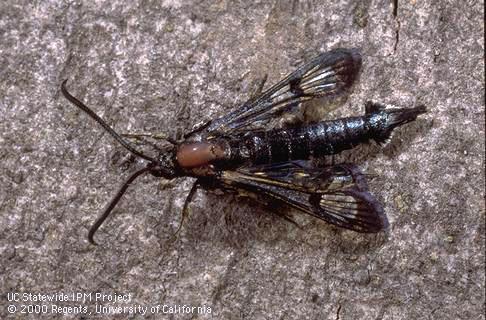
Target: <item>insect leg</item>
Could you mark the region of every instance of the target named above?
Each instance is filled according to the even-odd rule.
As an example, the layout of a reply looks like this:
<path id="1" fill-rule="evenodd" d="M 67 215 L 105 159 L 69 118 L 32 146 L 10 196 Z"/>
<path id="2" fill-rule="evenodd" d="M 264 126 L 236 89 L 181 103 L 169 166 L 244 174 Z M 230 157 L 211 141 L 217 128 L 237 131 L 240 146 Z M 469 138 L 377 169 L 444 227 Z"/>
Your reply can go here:
<path id="1" fill-rule="evenodd" d="M 262 94 L 264 87 L 268 77 L 268 74 L 264 74 L 264 75 L 261 79 L 257 79 L 257 85 L 254 91 L 251 95 L 249 101 L 259 98 Z M 187 139 L 193 135 L 199 133 L 203 131 L 213 123 L 211 119 L 209 121 L 198 124 L 190 131 L 184 134 L 183 139 Z M 210 101 L 212 100 L 206 102 L 210 103 L 214 103 L 218 105 L 222 105 L 217 101 Z M 225 109 L 227 108 L 222 108 Z"/>
<path id="2" fill-rule="evenodd" d="M 257 79 L 258 82 L 254 92 L 253 93 L 250 98 L 250 100 L 258 97 L 261 96 L 262 92 L 263 92 L 264 86 L 268 78 L 268 74 L 265 73 L 263 77 L 261 79 Z"/>
<path id="3" fill-rule="evenodd" d="M 148 139 L 150 134 L 146 134 L 142 133 L 141 134 L 135 133 L 133 134 L 129 133 L 127 134 L 121 134 L 121 136 L 134 140 L 135 144 L 144 145 L 148 145 L 152 147 L 155 150 L 160 153 L 166 152 L 166 150 L 165 150 L 152 141 Z M 159 139 L 164 140 L 173 145 L 176 145 L 176 142 L 174 140 L 166 138 L 161 138 Z"/>
<path id="4" fill-rule="evenodd" d="M 204 123 L 201 125 L 196 126 L 194 129 L 187 133 L 183 135 L 184 139 L 186 139 L 192 135 L 196 133 L 200 132 L 206 128 L 211 125 L 212 121 L 210 119 L 208 122 Z"/>
<path id="5" fill-rule="evenodd" d="M 129 138 L 140 139 L 146 137 L 151 138 L 157 140 L 165 140 L 171 142 L 172 139 L 166 134 L 164 133 L 158 133 L 142 132 L 139 132 L 135 133 L 123 133 L 120 135 Z"/>
<path id="6" fill-rule="evenodd" d="M 140 141 L 149 142 L 145 139 L 150 138 L 156 140 L 164 140 L 173 145 L 176 145 L 180 142 L 178 142 L 164 133 L 154 133 L 144 132 L 140 132 L 138 133 L 124 133 L 120 135 L 127 138 L 129 138 L 134 139 Z"/>
<path id="7" fill-rule="evenodd" d="M 197 190 L 200 186 L 200 184 L 199 180 L 196 180 L 192 186 L 185 200 L 182 211 L 181 215 L 181 219 L 178 228 L 174 234 L 171 241 L 175 240 L 175 239 L 182 228 L 184 221 L 187 217 L 189 214 L 188 207 L 189 209 L 189 204 L 192 200 Z"/>

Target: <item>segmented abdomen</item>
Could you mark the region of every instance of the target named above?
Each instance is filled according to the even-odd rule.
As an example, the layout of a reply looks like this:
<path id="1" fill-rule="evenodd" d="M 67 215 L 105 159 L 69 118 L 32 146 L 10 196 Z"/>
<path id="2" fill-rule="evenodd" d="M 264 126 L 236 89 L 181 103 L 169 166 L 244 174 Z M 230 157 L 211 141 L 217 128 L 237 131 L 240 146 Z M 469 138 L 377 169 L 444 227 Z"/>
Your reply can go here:
<path id="1" fill-rule="evenodd" d="M 312 125 L 297 128 L 281 129 L 246 133 L 233 149 L 232 154 L 241 160 L 245 160 L 253 164 L 263 164 L 283 162 L 294 160 L 305 160 L 312 156 L 316 157 L 335 154 L 347 149 L 351 149 L 358 144 L 368 141 L 371 137 L 370 131 L 366 117 L 353 117 L 317 123 Z"/>

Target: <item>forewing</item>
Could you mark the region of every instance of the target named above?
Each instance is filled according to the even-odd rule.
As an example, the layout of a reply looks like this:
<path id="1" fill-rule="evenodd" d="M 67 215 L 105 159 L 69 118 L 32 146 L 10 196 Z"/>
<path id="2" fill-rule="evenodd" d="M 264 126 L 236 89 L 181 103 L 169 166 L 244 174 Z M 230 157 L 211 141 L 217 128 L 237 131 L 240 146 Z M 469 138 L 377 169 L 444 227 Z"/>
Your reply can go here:
<path id="1" fill-rule="evenodd" d="M 219 180 L 230 187 L 273 199 L 288 205 L 337 226 L 363 233 L 376 233 L 388 227 L 388 221 L 379 202 L 369 193 L 365 178 L 355 165 L 341 165 L 316 168 L 308 166 L 308 162 L 302 161 L 296 161 L 281 164 L 239 169 L 235 171 L 223 171 Z"/>
<path id="2" fill-rule="evenodd" d="M 222 117 L 212 121 L 205 130 L 207 135 L 226 134 L 236 131 L 260 129 L 265 126 L 269 120 L 280 114 L 295 112 L 301 103 L 318 97 L 335 96 L 345 93 L 352 85 L 359 72 L 361 65 L 361 57 L 357 49 L 335 49 L 318 56 L 257 97 L 248 101 L 240 108 Z"/>

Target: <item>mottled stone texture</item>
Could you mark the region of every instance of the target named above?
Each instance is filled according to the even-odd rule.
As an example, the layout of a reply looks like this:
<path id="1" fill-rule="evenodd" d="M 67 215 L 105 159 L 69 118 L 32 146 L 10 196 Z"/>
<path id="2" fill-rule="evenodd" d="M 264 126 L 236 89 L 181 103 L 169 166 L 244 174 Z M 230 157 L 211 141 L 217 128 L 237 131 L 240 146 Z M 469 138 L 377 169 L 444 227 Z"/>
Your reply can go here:
<path id="1" fill-rule="evenodd" d="M 244 1 L 4 1 L 0 5 L 0 254 L 1 318 L 38 319 L 35 315 L 8 314 L 6 292 L 61 293 L 81 292 L 132 293 L 132 302 L 113 306 L 175 304 L 211 307 L 212 313 L 195 318 L 234 319 L 484 319 L 484 223 L 484 26 L 482 1 Z M 363 235 L 335 228 L 307 216 L 295 215 L 301 229 L 284 221 L 260 205 L 238 197 L 199 191 L 191 207 L 191 215 L 176 241 L 169 241 L 179 222 L 181 208 L 192 181 L 183 178 L 169 183 L 147 176 L 136 181 L 97 237 L 102 246 L 90 246 L 86 240 L 87 230 L 122 180 L 143 163 L 133 159 L 95 124 L 62 97 L 59 90 L 62 79 L 68 79 L 68 87 L 120 132 L 147 131 L 179 135 L 197 123 L 223 113 L 248 99 L 256 83 L 267 73 L 269 85 L 316 53 L 337 47 L 360 47 L 364 64 L 360 80 L 343 106 L 328 117 L 363 114 L 365 101 L 370 99 L 403 107 L 425 104 L 430 111 L 415 122 L 397 130 L 389 145 L 361 147 L 349 155 L 373 178 L 369 186 L 384 206 L 391 224 L 388 235 Z M 59 304 L 87 306 L 94 314 L 95 302 Z M 192 314 L 177 314 L 163 318 L 194 319 Z M 84 319 L 94 317 L 70 313 L 66 318 Z M 154 314 L 131 318 L 161 319 Z M 127 314 L 110 317 L 125 320 Z M 61 318 L 48 313 L 44 318 Z"/>

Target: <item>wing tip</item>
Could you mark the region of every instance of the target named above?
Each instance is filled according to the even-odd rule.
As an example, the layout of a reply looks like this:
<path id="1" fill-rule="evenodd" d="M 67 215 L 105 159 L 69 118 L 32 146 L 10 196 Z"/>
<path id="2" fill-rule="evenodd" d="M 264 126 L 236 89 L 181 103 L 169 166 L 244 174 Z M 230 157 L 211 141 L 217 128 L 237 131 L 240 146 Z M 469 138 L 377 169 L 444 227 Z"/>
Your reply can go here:
<path id="1" fill-rule="evenodd" d="M 338 75 L 341 81 L 345 83 L 346 88 L 351 87 L 355 81 L 359 76 L 362 65 L 362 57 L 359 48 L 351 48 L 349 49 L 344 49 L 345 56 L 344 60 L 345 62 L 339 71 Z"/>
<path id="2" fill-rule="evenodd" d="M 377 201 L 369 192 L 365 191 L 356 191 L 351 193 L 352 196 L 361 200 L 362 200 L 362 204 L 366 207 L 365 214 L 361 215 L 356 215 L 362 219 L 357 218 L 358 221 L 366 221 L 365 227 L 361 230 L 355 230 L 364 233 L 377 233 L 383 231 L 387 231 L 389 228 L 389 224 L 388 219 L 380 202 Z"/>
<path id="3" fill-rule="evenodd" d="M 385 214 L 382 206 L 368 191 L 360 190 L 356 188 L 325 194 L 315 195 L 310 199 L 310 203 L 314 205 L 314 211 L 318 217 L 333 225 L 361 233 L 376 233 L 388 230 L 389 225 L 388 220 Z"/>

